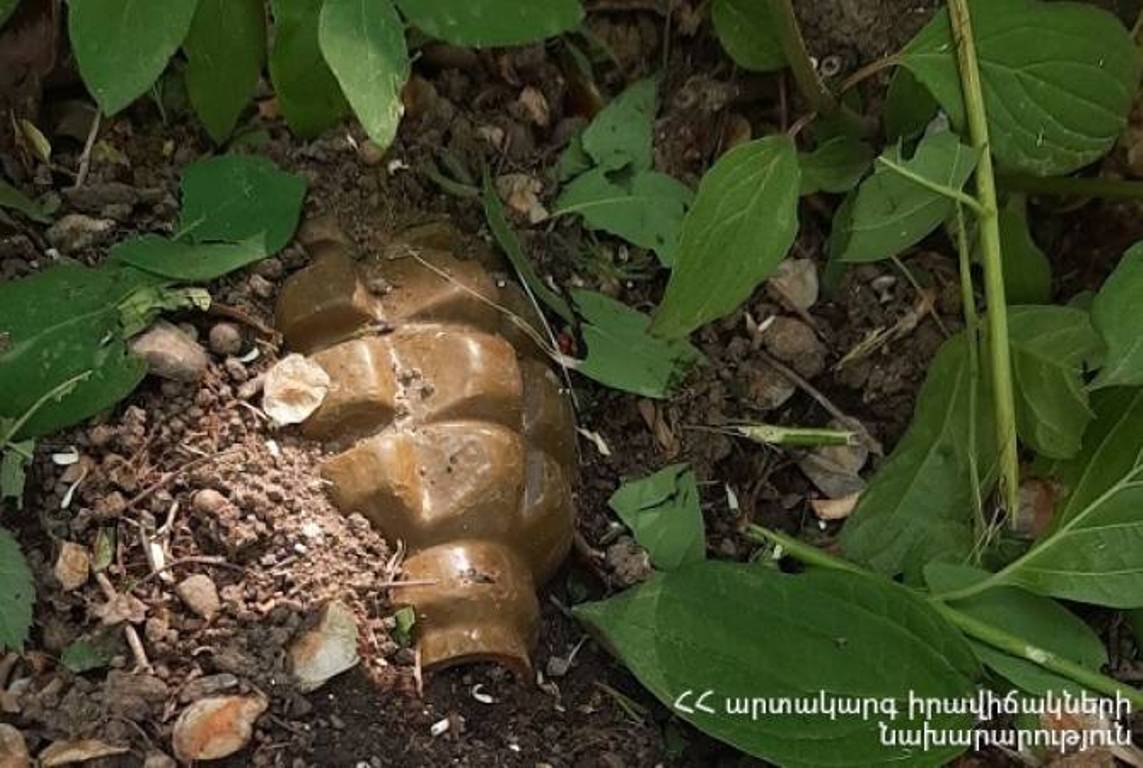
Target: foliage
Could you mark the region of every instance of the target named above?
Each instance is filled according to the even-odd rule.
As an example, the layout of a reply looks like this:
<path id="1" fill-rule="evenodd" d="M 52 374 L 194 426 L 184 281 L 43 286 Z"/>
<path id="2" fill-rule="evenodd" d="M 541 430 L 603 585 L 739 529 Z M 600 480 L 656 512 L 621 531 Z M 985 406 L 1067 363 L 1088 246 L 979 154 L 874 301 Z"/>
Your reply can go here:
<path id="1" fill-rule="evenodd" d="M 1139 311 L 1143 303 L 1143 243 L 1138 243 L 1124 254 L 1119 264 L 1103 285 L 1094 300 L 1091 310 L 1092 321 L 1107 347 L 1106 364 L 1094 383 L 1095 387 L 1120 386 L 1143 386 L 1143 315 Z"/>
<path id="2" fill-rule="evenodd" d="M 546 0 L 542 3 L 520 3 L 513 0 L 487 0 L 459 2 L 455 0 L 396 0 L 401 11 L 412 25 L 429 35 L 459 45 L 478 47 L 504 46 L 525 44 L 564 33 L 576 27 L 582 19 L 583 13 L 578 0 Z"/>
<path id="3" fill-rule="evenodd" d="M 666 572 L 705 559 L 705 532 L 694 471 L 686 464 L 675 464 L 644 478 L 626 482 L 610 497 L 608 504 L 632 531 L 637 542 L 646 549 L 655 568 Z"/>
<path id="4" fill-rule="evenodd" d="M 715 31 L 727 53 L 738 65 L 748 70 L 766 72 L 784 68 L 786 64 L 782 43 L 770 12 L 768 0 L 713 0 L 711 12 Z"/>
<path id="5" fill-rule="evenodd" d="M 31 573 L 15 539 L 7 529 L 0 527 L 0 650 L 7 648 L 21 650 L 32 622 L 32 608 L 35 592 Z"/>
<path id="6" fill-rule="evenodd" d="M 811 152 L 799 154 L 799 166 L 801 170 L 801 181 L 800 194 L 804 196 L 820 192 L 845 193 L 854 188 L 866 173 L 873 161 L 873 150 L 867 143 L 845 134 L 828 139 Z"/>
<path id="7" fill-rule="evenodd" d="M 191 103 L 211 138 L 217 143 L 223 143 L 234 129 L 243 109 L 252 97 L 265 62 L 267 52 L 265 3 L 261 0 L 198 0 L 198 5 L 189 31 L 182 45 L 187 58 L 185 73 L 186 88 Z"/>
<path id="8" fill-rule="evenodd" d="M 1014 195 L 999 213 L 999 222 L 1002 252 L 1004 256 L 1004 272 L 1005 294 L 1009 304 L 1044 304 L 1050 302 L 1052 289 L 1051 267 L 1046 256 L 1033 239 L 1029 230 L 1024 199 Z"/>
<path id="9" fill-rule="evenodd" d="M 34 222 L 45 223 L 50 222 L 50 218 L 37 203 L 29 198 L 0 177 L 0 208 L 8 208 L 22 213 Z"/>

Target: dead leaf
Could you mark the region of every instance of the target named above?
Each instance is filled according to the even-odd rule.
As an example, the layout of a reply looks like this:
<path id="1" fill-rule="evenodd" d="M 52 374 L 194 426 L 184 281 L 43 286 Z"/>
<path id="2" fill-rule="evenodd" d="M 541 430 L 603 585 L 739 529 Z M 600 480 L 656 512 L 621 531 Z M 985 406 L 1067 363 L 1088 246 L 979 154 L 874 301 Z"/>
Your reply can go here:
<path id="1" fill-rule="evenodd" d="M 855 493 L 836 499 L 810 499 L 810 505 L 817 517 L 822 520 L 829 521 L 841 520 L 847 518 L 856 506 L 861 493 Z"/>
<path id="2" fill-rule="evenodd" d="M 100 758 L 121 755 L 128 752 L 129 748 L 111 745 L 96 739 L 79 740 L 54 742 L 39 754 L 40 767 L 49 768 L 80 763 Z"/>
<path id="3" fill-rule="evenodd" d="M 539 195 L 543 189 L 542 182 L 526 174 L 518 173 L 500 175 L 496 179 L 497 192 L 509 207 L 528 218 L 529 222 L 535 224 L 548 218 L 548 212 L 540 202 Z"/>

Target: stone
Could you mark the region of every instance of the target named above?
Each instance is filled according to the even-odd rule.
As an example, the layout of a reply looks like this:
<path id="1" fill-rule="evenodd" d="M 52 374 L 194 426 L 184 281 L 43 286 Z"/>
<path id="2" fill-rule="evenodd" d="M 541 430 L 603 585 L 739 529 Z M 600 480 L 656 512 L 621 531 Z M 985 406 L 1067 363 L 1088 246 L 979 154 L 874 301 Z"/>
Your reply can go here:
<path id="1" fill-rule="evenodd" d="M 214 325 L 209 331 L 209 346 L 212 352 L 221 356 L 232 356 L 240 353 L 243 345 L 243 337 L 241 331 L 235 324 L 227 322 L 221 322 Z"/>
<path id="2" fill-rule="evenodd" d="M 794 308 L 805 311 L 812 307 L 819 299 L 819 285 L 816 267 L 812 259 L 786 259 L 779 263 L 773 276 L 769 278 L 768 285 L 779 298 L 787 302 Z"/>
<path id="3" fill-rule="evenodd" d="M 190 610 L 202 618 L 209 620 L 216 614 L 220 607 L 220 601 L 216 586 L 210 578 L 203 574 L 196 574 L 186 578 L 176 586 L 176 592 Z"/>
<path id="4" fill-rule="evenodd" d="M 205 374 L 208 364 L 207 354 L 200 344 L 171 323 L 159 319 L 149 330 L 132 340 L 130 344 L 131 351 L 145 360 L 150 373 L 161 378 L 188 383 L 199 381 Z"/>
<path id="5" fill-rule="evenodd" d="M 239 680 L 234 674 L 224 672 L 195 679 L 187 682 L 179 693 L 179 702 L 188 703 L 219 694 L 237 687 Z"/>
<path id="6" fill-rule="evenodd" d="M 268 708 L 268 700 L 260 695 L 213 697 L 202 699 L 188 706 L 176 720 L 172 734 L 172 744 L 175 755 L 180 761 L 215 760 L 230 756 L 244 748 L 251 739 L 255 722 Z"/>
<path id="7" fill-rule="evenodd" d="M 144 759 L 143 768 L 177 768 L 177 764 L 175 760 L 168 755 L 160 751 L 154 750 L 148 752 Z"/>
<path id="8" fill-rule="evenodd" d="M 215 515 L 222 511 L 227 507 L 229 503 L 225 496 L 215 489 L 205 488 L 196 492 L 192 500 L 192 505 L 195 511 L 204 514 Z"/>
<path id="9" fill-rule="evenodd" d="M 278 426 L 300 423 L 316 411 L 327 395 L 330 385 L 330 376 L 319 364 L 297 353 L 289 355 L 278 362 L 267 372 L 263 387 L 263 410 Z"/>
<path id="10" fill-rule="evenodd" d="M 776 358 L 790 365 L 798 373 L 807 379 L 815 377 L 825 369 L 826 347 L 818 338 L 813 328 L 800 320 L 793 318 L 780 316 L 774 318 L 762 333 L 762 342 L 767 351 Z"/>
<path id="11" fill-rule="evenodd" d="M 0 723 L 0 768 L 30 768 L 30 759 L 25 740 L 21 732 L 14 727 L 5 723 Z"/>
<path id="12" fill-rule="evenodd" d="M 78 740 L 55 742 L 39 753 L 39 765 L 43 768 L 54 768 L 58 766 L 77 764 L 101 758 L 117 756 L 129 752 L 129 748 L 112 745 L 97 739 L 84 739 Z"/>
<path id="13" fill-rule="evenodd" d="M 72 542 L 63 542 L 53 570 L 54 575 L 64 591 L 72 591 L 82 586 L 87 582 L 90 572 L 90 557 L 85 547 Z"/>
<path id="14" fill-rule="evenodd" d="M 69 214 L 62 217 L 49 227 L 45 234 L 49 243 L 63 254 L 68 255 L 108 241 L 116 224 L 113 220 L 95 218 L 81 214 Z"/>
<path id="15" fill-rule="evenodd" d="M 307 692 L 315 690 L 337 675 L 354 667 L 360 661 L 357 653 L 358 631 L 355 616 L 348 606 L 339 601 L 332 601 L 323 607 L 316 627 L 302 633 L 291 645 L 289 649 L 291 668 L 301 690 Z"/>

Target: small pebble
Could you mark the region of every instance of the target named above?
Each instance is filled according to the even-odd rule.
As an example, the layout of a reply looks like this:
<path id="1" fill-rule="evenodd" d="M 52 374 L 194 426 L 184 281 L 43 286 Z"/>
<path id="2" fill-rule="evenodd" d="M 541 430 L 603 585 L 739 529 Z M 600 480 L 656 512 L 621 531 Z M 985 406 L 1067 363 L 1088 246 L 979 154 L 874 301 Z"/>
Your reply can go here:
<path id="1" fill-rule="evenodd" d="M 203 574 L 195 574 L 185 579 L 177 585 L 176 592 L 183 601 L 194 613 L 203 618 L 209 620 L 216 614 L 220 607 L 220 602 L 216 586 L 210 578 Z"/>
<path id="2" fill-rule="evenodd" d="M 243 340 L 241 332 L 236 325 L 226 322 L 221 322 L 214 325 L 209 332 L 209 346 L 214 353 L 223 356 L 235 356 L 242 350 Z"/>

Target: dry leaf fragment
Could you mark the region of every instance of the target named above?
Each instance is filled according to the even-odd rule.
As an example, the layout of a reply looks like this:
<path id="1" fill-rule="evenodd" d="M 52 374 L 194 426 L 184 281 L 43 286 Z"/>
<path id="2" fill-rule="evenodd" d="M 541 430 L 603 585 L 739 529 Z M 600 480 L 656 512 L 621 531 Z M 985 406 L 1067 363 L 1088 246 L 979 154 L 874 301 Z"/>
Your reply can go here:
<path id="1" fill-rule="evenodd" d="M 97 739 L 80 740 L 55 742 L 42 751 L 39 755 L 40 767 L 49 768 L 80 763 L 100 758 L 121 755 L 128 752 L 129 748 L 111 745 Z"/>

